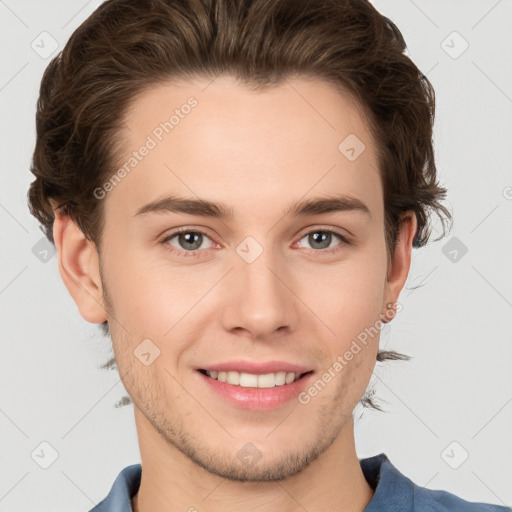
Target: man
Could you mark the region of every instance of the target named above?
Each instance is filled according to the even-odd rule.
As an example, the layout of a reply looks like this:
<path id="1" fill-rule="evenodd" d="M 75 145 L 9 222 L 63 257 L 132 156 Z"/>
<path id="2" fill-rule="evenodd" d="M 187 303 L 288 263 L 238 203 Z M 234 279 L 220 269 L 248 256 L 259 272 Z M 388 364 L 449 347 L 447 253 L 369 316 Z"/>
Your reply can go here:
<path id="1" fill-rule="evenodd" d="M 438 185 L 431 138 L 435 99 L 429 82 L 403 52 L 406 46 L 398 29 L 365 1 L 109 0 L 80 26 L 57 59 L 52 60 L 42 80 L 30 206 L 57 248 L 60 273 L 84 320 L 102 325 L 112 338 L 116 366 L 133 403 L 142 463 L 123 469 L 109 495 L 93 511 L 296 511 L 507 510 L 503 507 L 466 501 L 447 492 L 420 488 L 400 473 L 383 453 L 360 461 L 355 451 L 353 411 L 364 393 L 377 361 L 401 357 L 393 352 L 379 352 L 379 327 L 393 318 L 410 267 L 412 247 L 423 246 L 429 238 L 427 209 L 450 216 L 440 202 L 446 191 Z"/>

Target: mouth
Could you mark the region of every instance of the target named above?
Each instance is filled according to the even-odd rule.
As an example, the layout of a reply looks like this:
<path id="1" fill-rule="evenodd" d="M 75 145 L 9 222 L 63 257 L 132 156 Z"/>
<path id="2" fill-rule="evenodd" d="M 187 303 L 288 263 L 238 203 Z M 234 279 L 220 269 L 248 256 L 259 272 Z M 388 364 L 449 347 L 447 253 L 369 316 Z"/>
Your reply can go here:
<path id="1" fill-rule="evenodd" d="M 257 374 L 234 371 L 218 371 L 198 369 L 199 372 L 213 380 L 224 383 L 243 388 L 265 388 L 265 389 L 289 385 L 304 378 L 314 372 L 312 370 L 301 373 L 280 371 L 271 373 L 261 374 Z"/>
<path id="2" fill-rule="evenodd" d="M 246 368 L 254 373 L 236 371 L 232 369 L 235 364 L 225 363 L 224 368 L 210 369 L 204 369 L 196 368 L 195 372 L 201 381 L 207 397 L 219 397 L 223 402 L 240 409 L 256 411 L 270 411 L 284 406 L 296 399 L 305 388 L 310 385 L 314 378 L 315 370 L 303 371 L 307 368 L 285 364 L 265 364 L 266 369 Z M 271 372 L 269 366 L 274 366 L 277 371 Z M 297 372 L 282 370 L 283 366 L 287 370 L 297 369 Z M 245 363 L 246 367 L 251 365 Z M 244 366 L 243 363 L 237 366 Z"/>

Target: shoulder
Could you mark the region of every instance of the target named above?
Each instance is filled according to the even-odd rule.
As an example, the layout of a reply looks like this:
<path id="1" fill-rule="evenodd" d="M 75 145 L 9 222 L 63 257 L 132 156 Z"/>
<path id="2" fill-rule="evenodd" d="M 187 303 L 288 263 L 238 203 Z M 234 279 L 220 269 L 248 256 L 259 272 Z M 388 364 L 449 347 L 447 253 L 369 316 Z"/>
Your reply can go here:
<path id="1" fill-rule="evenodd" d="M 503 506 L 480 502 L 470 502 L 459 497 L 447 491 L 426 489 L 420 486 L 414 485 L 414 511 L 423 512 L 512 512 L 511 508 Z"/>
<path id="2" fill-rule="evenodd" d="M 385 454 L 381 454 L 360 460 L 361 468 L 366 479 L 375 492 L 373 497 L 363 512 L 379 512 L 387 510 L 414 512 L 512 512 L 510 507 L 478 502 L 470 502 L 444 490 L 433 490 L 422 487 L 414 483 L 396 468 Z"/>

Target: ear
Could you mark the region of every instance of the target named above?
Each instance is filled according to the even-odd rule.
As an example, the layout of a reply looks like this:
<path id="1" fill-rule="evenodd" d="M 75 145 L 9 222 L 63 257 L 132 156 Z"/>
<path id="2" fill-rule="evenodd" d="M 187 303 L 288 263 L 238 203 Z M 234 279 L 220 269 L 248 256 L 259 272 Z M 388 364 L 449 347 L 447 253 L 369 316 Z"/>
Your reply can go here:
<path id="1" fill-rule="evenodd" d="M 384 302 L 383 307 L 388 310 L 393 308 L 387 308 L 387 305 L 396 303 L 406 281 L 410 269 L 412 248 L 413 241 L 416 234 L 417 226 L 417 219 L 414 212 L 409 211 L 402 215 L 398 238 L 396 246 L 390 262 L 388 266 L 387 277 L 385 285 Z M 391 318 L 388 313 L 383 323 L 387 323 L 394 315 L 394 311 Z"/>
<path id="2" fill-rule="evenodd" d="M 54 209 L 55 220 L 53 226 L 53 237 L 57 249 L 58 265 L 59 271 L 64 283 L 75 302 L 82 317 L 90 323 L 101 323 L 107 320 L 107 313 L 104 301 L 99 270 L 99 257 L 94 243 L 86 239 L 83 233 L 73 220 L 66 214 Z"/>

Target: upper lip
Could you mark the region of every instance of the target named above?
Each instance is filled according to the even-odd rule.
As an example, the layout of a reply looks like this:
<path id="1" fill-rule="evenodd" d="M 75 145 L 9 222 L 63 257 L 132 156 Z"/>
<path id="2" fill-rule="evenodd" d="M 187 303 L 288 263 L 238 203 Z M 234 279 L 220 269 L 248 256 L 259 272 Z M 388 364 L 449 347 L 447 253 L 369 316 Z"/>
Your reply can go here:
<path id="1" fill-rule="evenodd" d="M 225 372 L 230 371 L 234 371 L 253 374 L 261 374 L 276 373 L 282 371 L 289 373 L 301 374 L 312 370 L 312 368 L 305 366 L 282 361 L 274 361 L 262 362 L 242 360 L 232 361 L 201 367 L 200 369 L 210 371 L 220 371 Z"/>

